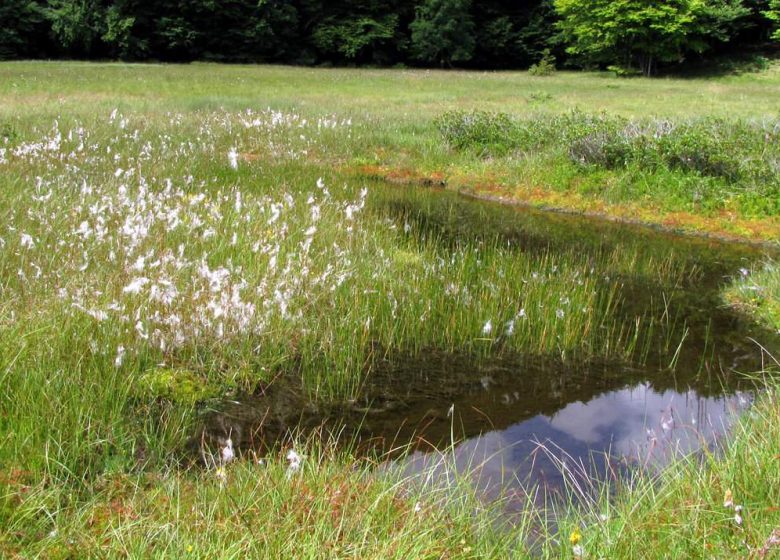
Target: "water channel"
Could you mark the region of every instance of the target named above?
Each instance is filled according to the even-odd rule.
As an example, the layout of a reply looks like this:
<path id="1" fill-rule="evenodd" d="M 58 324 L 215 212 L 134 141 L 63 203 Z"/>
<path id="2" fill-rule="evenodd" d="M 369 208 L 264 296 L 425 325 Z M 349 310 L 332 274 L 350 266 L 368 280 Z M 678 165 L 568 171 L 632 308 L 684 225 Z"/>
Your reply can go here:
<path id="1" fill-rule="evenodd" d="M 554 356 L 498 355 L 490 358 L 432 350 L 412 355 L 382 352 L 357 399 L 340 405 L 317 406 L 299 392 L 295 384 L 284 380 L 207 405 L 202 414 L 202 430 L 209 436 L 230 434 L 236 447 L 262 453 L 294 434 L 331 431 L 367 453 L 386 454 L 386 467 L 408 473 L 457 468 L 471 471 L 488 496 L 538 483 L 551 490 L 564 487 L 564 477 L 578 471 L 593 476 L 615 476 L 634 465 L 660 467 L 674 454 L 693 452 L 725 435 L 738 412 L 751 405 L 754 383 L 743 374 L 759 371 L 769 352 L 777 354 L 778 334 L 764 331 L 724 304 L 719 290 L 735 276 L 748 273 L 771 249 L 675 235 L 645 228 L 471 200 L 444 191 L 420 193 L 402 188 L 377 185 L 372 210 L 380 216 L 412 224 L 445 245 L 463 240 L 498 239 L 517 252 L 573 251 L 594 257 L 608 251 L 636 251 L 639 257 L 656 263 L 673 254 L 691 273 L 673 285 L 665 285 L 651 274 L 620 277 L 622 298 L 620 312 L 632 317 L 650 310 L 664 319 L 666 327 L 647 336 L 641 360 L 561 360 Z M 457 442 L 445 459 L 437 452 Z"/>

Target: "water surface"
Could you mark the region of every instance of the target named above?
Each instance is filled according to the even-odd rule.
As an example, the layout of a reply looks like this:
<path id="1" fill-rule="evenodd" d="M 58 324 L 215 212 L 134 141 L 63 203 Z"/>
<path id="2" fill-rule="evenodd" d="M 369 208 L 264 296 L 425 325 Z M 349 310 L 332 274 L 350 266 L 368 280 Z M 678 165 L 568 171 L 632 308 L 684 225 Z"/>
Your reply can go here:
<path id="1" fill-rule="evenodd" d="M 203 412 L 202 425 L 208 440 L 230 436 L 237 447 L 262 453 L 295 434 L 333 432 L 368 453 L 382 453 L 394 459 L 391 468 L 411 472 L 473 468 L 475 477 L 489 495 L 508 489 L 517 491 L 529 483 L 541 483 L 552 490 L 562 488 L 565 472 L 585 471 L 595 476 L 616 476 L 627 467 L 661 467 L 673 454 L 692 452 L 722 436 L 739 411 L 751 403 L 753 384 L 742 374 L 760 370 L 763 356 L 759 344 L 772 351 L 778 347 L 777 336 L 750 323 L 722 303 L 719 290 L 734 276 L 743 274 L 768 253 L 767 249 L 672 235 L 642 228 L 463 199 L 449 192 L 426 192 L 377 186 L 371 201 L 376 215 L 422 232 L 422 238 L 435 240 L 445 251 L 463 242 L 497 241 L 514 251 L 527 253 L 572 252 L 596 262 L 610 251 L 632 252 L 650 264 L 635 273 L 605 270 L 603 274 L 622 286 L 619 313 L 628 317 L 652 317 L 658 324 L 640 343 L 642 354 L 632 361 L 563 360 L 553 356 L 524 356 L 498 351 L 490 358 L 430 349 L 410 355 L 376 349 L 377 360 L 357 400 L 345 403 L 317 404 L 301 392 L 293 376 L 211 404 Z M 686 271 L 671 283 L 655 273 L 654 265 L 671 257 Z M 458 443 L 445 460 L 436 452 Z"/>

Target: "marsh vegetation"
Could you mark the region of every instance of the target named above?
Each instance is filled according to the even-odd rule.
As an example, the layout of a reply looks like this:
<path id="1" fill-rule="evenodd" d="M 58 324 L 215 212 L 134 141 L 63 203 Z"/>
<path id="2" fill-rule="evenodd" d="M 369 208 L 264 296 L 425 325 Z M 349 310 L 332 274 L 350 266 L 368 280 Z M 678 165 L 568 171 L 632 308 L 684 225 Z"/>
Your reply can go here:
<path id="1" fill-rule="evenodd" d="M 487 499 L 465 469 L 448 466 L 457 442 L 532 420 L 552 419 L 569 405 L 637 387 L 723 405 L 753 393 L 757 383 L 740 374 L 770 368 L 777 346 L 775 264 L 764 264 L 773 248 L 716 242 L 467 200 L 429 178 L 445 165 L 482 173 L 548 168 L 554 182 L 572 172 L 587 185 L 610 175 L 637 188 L 625 199 L 680 208 L 708 218 L 726 208 L 767 234 L 777 225 L 776 122 L 669 117 L 650 120 L 562 111 L 526 118 L 465 107 L 469 91 L 487 81 L 497 86 L 485 104 L 499 106 L 523 75 L 462 74 L 454 78 L 451 103 L 430 98 L 443 77 L 423 72 L 386 73 L 214 67 L 218 96 L 197 89 L 204 68 L 22 64 L 0 65 L 0 204 L 0 377 L 3 393 L 0 450 L 0 552 L 64 558 L 88 549 L 96 555 L 313 556 L 404 557 L 501 557 L 526 554 L 527 544 L 546 555 L 570 555 L 565 539 L 580 520 L 588 554 L 632 554 L 653 535 L 636 518 L 639 510 L 665 531 L 658 555 L 691 550 L 691 540 L 671 528 L 694 514 L 724 555 L 763 545 L 777 513 L 767 509 L 777 485 L 750 484 L 751 473 L 764 472 L 778 452 L 769 438 L 776 396 L 767 393 L 737 426 L 738 443 L 711 454 L 712 441 L 696 441 L 697 458 L 672 459 L 668 486 L 658 488 L 645 460 L 620 468 L 621 476 L 591 479 L 593 493 L 565 483 L 548 496 L 540 479 L 524 480 L 512 490 L 534 496 L 508 515 L 506 495 Z M 419 473 L 409 476 L 379 463 L 425 451 L 450 473 L 448 486 Z M 740 497 L 752 519 L 737 528 L 703 511 L 728 488 Z M 700 199 L 636 193 L 645 179 L 698 189 Z M 777 82 L 771 73 L 751 81 L 725 80 L 722 85 L 749 95 Z M 734 280 L 725 297 L 759 309 L 758 323 L 724 305 L 723 290 Z M 402 104 L 397 81 L 420 88 Z M 627 96 L 612 101 L 615 114 L 634 102 Z M 591 75 L 584 83 L 598 89 L 607 78 Z M 693 491 L 699 508 L 679 510 Z M 754 463 L 744 459 L 752 446 L 763 446 Z M 397 184 L 427 177 L 426 187 Z M 315 74 L 319 83 L 294 91 Z"/>

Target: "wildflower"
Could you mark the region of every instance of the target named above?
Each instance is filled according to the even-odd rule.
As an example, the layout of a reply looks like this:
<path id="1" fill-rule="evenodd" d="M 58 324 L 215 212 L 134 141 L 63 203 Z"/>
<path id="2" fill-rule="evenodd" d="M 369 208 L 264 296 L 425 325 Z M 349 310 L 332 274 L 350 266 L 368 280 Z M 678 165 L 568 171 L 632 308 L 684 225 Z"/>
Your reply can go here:
<path id="1" fill-rule="evenodd" d="M 230 463 L 235 457 L 232 439 L 228 438 L 226 441 L 224 446 L 221 451 L 221 455 L 222 463 L 225 464 Z"/>
<path id="2" fill-rule="evenodd" d="M 302 458 L 294 449 L 290 449 L 287 454 L 286 458 L 288 462 L 287 476 L 289 477 L 293 474 L 299 471 L 301 466 Z"/>
<path id="3" fill-rule="evenodd" d="M 119 368 L 122 364 L 124 360 L 125 352 L 125 348 L 123 345 L 119 345 L 117 349 L 117 353 L 114 361 L 115 367 Z"/>
<path id="4" fill-rule="evenodd" d="M 21 239 L 20 243 L 23 248 L 33 249 L 35 247 L 35 243 L 31 235 L 25 233 L 21 233 Z"/>
<path id="5" fill-rule="evenodd" d="M 488 320 L 483 327 L 482 332 L 483 335 L 489 335 L 492 331 L 492 324 L 491 320 Z"/>
<path id="6" fill-rule="evenodd" d="M 130 284 L 123 288 L 123 293 L 139 294 L 143 287 L 150 282 L 148 278 L 143 277 L 139 277 L 132 280 Z"/>
<path id="7" fill-rule="evenodd" d="M 228 153 L 228 158 L 230 166 L 234 169 L 238 169 L 238 155 L 236 149 L 232 146 Z"/>
<path id="8" fill-rule="evenodd" d="M 420 502 L 416 502 L 413 509 L 415 513 L 419 513 L 422 509 L 421 503 Z"/>
<path id="9" fill-rule="evenodd" d="M 584 549 L 581 544 L 580 546 L 579 544 L 572 547 L 572 551 L 575 558 L 580 559 L 584 557 L 585 553 Z"/>
<path id="10" fill-rule="evenodd" d="M 724 508 L 731 508 L 734 506 L 733 497 L 732 491 L 729 489 L 727 489 L 724 496 L 724 500 L 723 504 Z"/>
<path id="11" fill-rule="evenodd" d="M 506 324 L 505 332 L 506 336 L 510 336 L 514 333 L 515 319 L 508 321 Z"/>
<path id="12" fill-rule="evenodd" d="M 737 526 L 742 526 L 743 522 L 743 519 L 742 514 L 743 506 L 741 505 L 735 505 L 734 508 L 735 511 L 734 520 Z"/>
<path id="13" fill-rule="evenodd" d="M 560 319 L 564 318 L 565 314 L 565 312 L 561 309 L 557 309 L 556 311 L 556 315 L 558 319 Z"/>
<path id="14" fill-rule="evenodd" d="M 227 473 L 225 469 L 225 468 L 221 466 L 217 468 L 215 472 L 215 476 L 219 482 L 221 487 L 224 487 L 227 482 Z"/>
<path id="15" fill-rule="evenodd" d="M 581 540 L 582 538 L 581 532 L 580 534 L 579 528 L 575 528 L 572 532 L 569 537 L 569 540 L 572 546 L 576 546 Z"/>

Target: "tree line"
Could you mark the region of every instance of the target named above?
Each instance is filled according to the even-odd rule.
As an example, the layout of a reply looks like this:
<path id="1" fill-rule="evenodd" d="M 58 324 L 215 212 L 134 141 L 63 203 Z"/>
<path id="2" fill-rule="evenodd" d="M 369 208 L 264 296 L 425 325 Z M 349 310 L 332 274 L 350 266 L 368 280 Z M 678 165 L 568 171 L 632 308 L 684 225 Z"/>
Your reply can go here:
<path id="1" fill-rule="evenodd" d="M 661 65 L 676 63 L 703 54 L 765 46 L 780 39 L 780 0 L 485 0 L 152 0 L 0 0 L 0 59 L 29 58 L 59 58 L 181 61 L 265 62 L 311 65 L 319 64 L 392 66 L 403 65 L 479 68 L 526 68 L 544 58 L 573 67 L 613 66 L 650 75 Z"/>

